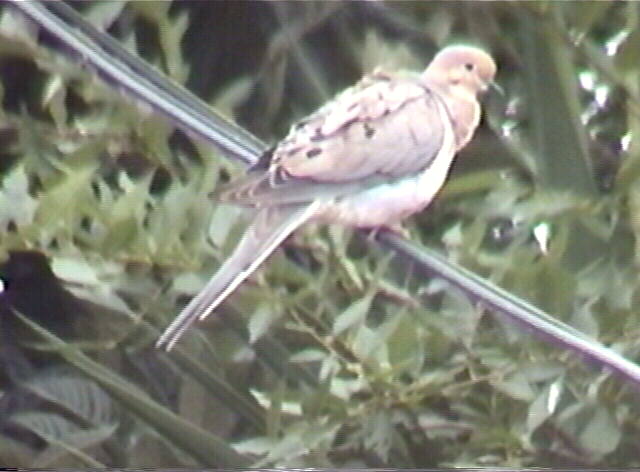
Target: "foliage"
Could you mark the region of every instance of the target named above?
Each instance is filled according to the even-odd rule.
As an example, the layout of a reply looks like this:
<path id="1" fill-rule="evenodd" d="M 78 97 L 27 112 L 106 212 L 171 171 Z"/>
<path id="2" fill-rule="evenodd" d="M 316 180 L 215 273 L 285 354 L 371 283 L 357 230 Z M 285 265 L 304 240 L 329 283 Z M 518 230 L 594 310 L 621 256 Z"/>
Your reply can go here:
<path id="1" fill-rule="evenodd" d="M 16 351 L 5 349 L 0 428 L 0 462 L 23 467 L 83 466 L 150 467 L 189 466 L 393 467 L 480 466 L 637 466 L 638 410 L 629 386 L 487 313 L 439 280 L 426 278 L 344 228 L 311 228 L 295 236 L 254 279 L 238 290 L 213 319 L 197 327 L 170 356 L 150 348 L 159 331 L 218 266 L 238 239 L 246 213 L 214 202 L 208 194 L 242 170 L 210 148 L 174 129 L 166 120 L 122 96 L 58 50 L 6 5 L 0 19 L 0 76 L 2 80 L 0 220 L 2 253 L 34 248 L 48 256 L 55 273 L 85 308 L 63 311 L 71 326 L 61 327 L 60 307 L 53 304 L 37 315 L 22 307 L 23 321 L 4 310 L 1 327 L 15 333 Z M 132 1 L 81 5 L 82 13 L 141 56 L 268 141 L 274 141 L 294 122 L 374 66 L 420 68 L 442 44 L 462 38 L 482 43 L 497 56 L 504 96 L 488 96 L 486 117 L 472 144 L 460 155 L 449 183 L 436 203 L 408 224 L 413 239 L 446 251 L 450 257 L 633 359 L 638 357 L 638 251 L 640 247 L 639 126 L 640 5 L 632 2 L 478 2 L 347 2 L 261 3 Z M 8 283 L 4 296 L 39 297 L 54 284 L 47 280 L 37 286 Z"/>

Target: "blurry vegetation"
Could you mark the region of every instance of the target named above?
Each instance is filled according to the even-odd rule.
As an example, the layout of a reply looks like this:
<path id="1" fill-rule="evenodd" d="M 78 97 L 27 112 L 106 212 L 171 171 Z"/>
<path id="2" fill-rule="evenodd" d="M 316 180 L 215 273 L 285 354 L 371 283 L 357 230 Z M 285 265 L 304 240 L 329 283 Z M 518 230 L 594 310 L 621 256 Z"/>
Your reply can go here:
<path id="1" fill-rule="evenodd" d="M 532 466 L 639 467 L 640 417 L 636 393 L 625 382 L 484 312 L 438 279 L 428 280 L 344 228 L 311 228 L 296 235 L 208 321 L 195 328 L 170 356 L 151 347 L 159 332 L 216 269 L 240 236 L 247 215 L 235 208 L 215 204 L 208 194 L 243 169 L 104 84 L 80 63 L 55 51 L 55 42 L 4 4 L 0 21 L 0 249 L 5 258 L 0 311 L 0 465 L 28 467 L 99 467 L 240 466 L 343 467 Z M 445 191 L 429 210 L 407 222 L 412 236 L 635 360 L 640 354 L 639 282 L 640 236 L 640 4 L 635 2 L 190 2 L 107 2 L 76 3 L 84 15 L 152 64 L 267 141 L 276 141 L 292 123 L 375 67 L 421 69 L 444 43 L 467 40 L 484 46 L 496 56 L 504 95 L 487 96 L 484 123 L 470 146 L 460 155 Z"/>

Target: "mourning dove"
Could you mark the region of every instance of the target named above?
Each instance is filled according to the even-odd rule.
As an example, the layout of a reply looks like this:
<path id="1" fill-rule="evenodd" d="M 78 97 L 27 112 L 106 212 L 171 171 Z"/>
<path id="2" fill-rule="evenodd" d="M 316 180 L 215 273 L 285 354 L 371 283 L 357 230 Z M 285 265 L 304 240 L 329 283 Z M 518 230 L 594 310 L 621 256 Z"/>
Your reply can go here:
<path id="1" fill-rule="evenodd" d="M 353 227 L 387 227 L 426 207 L 443 185 L 456 152 L 467 144 L 479 123 L 480 107 L 477 98 L 493 81 L 497 66 L 489 54 L 478 48 L 466 46 L 449 46 L 439 52 L 421 75 L 406 75 L 374 72 L 292 127 L 288 135 L 259 161 L 242 180 L 234 184 L 221 195 L 222 200 L 254 208 L 256 212 L 254 219 L 232 255 L 226 260 L 200 293 L 189 303 L 158 340 L 157 346 L 170 350 L 193 322 L 206 317 L 258 267 L 296 228 L 309 221 L 338 223 Z"/>

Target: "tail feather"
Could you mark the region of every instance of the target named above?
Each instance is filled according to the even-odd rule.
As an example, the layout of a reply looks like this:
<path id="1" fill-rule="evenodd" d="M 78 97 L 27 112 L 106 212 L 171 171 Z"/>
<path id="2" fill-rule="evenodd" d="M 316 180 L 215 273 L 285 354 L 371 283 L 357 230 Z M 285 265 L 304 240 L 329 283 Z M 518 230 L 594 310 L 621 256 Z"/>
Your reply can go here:
<path id="1" fill-rule="evenodd" d="M 265 208 L 258 211 L 255 219 L 242 238 L 232 254 L 224 263 L 203 289 L 191 301 L 168 327 L 156 343 L 156 347 L 171 350 L 178 340 L 195 321 L 205 319 L 228 296 L 261 265 L 268 256 L 296 229 L 311 218 L 317 209 L 317 202 L 312 204 Z"/>

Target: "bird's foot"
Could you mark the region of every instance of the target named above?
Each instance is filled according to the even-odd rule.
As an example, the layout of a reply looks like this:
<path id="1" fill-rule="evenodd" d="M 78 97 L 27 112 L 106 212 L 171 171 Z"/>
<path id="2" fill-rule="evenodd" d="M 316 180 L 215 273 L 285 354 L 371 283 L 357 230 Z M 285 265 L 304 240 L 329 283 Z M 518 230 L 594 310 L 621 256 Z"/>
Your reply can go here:
<path id="1" fill-rule="evenodd" d="M 406 239 L 410 239 L 410 233 L 408 229 L 401 225 L 401 223 L 394 223 L 394 224 L 377 227 L 373 228 L 369 233 L 368 238 L 371 241 L 375 241 L 380 231 L 384 229 Z"/>
<path id="2" fill-rule="evenodd" d="M 409 230 L 400 223 L 399 222 L 391 225 L 385 226 L 386 229 L 395 234 L 406 239 L 410 239 L 410 234 Z"/>

